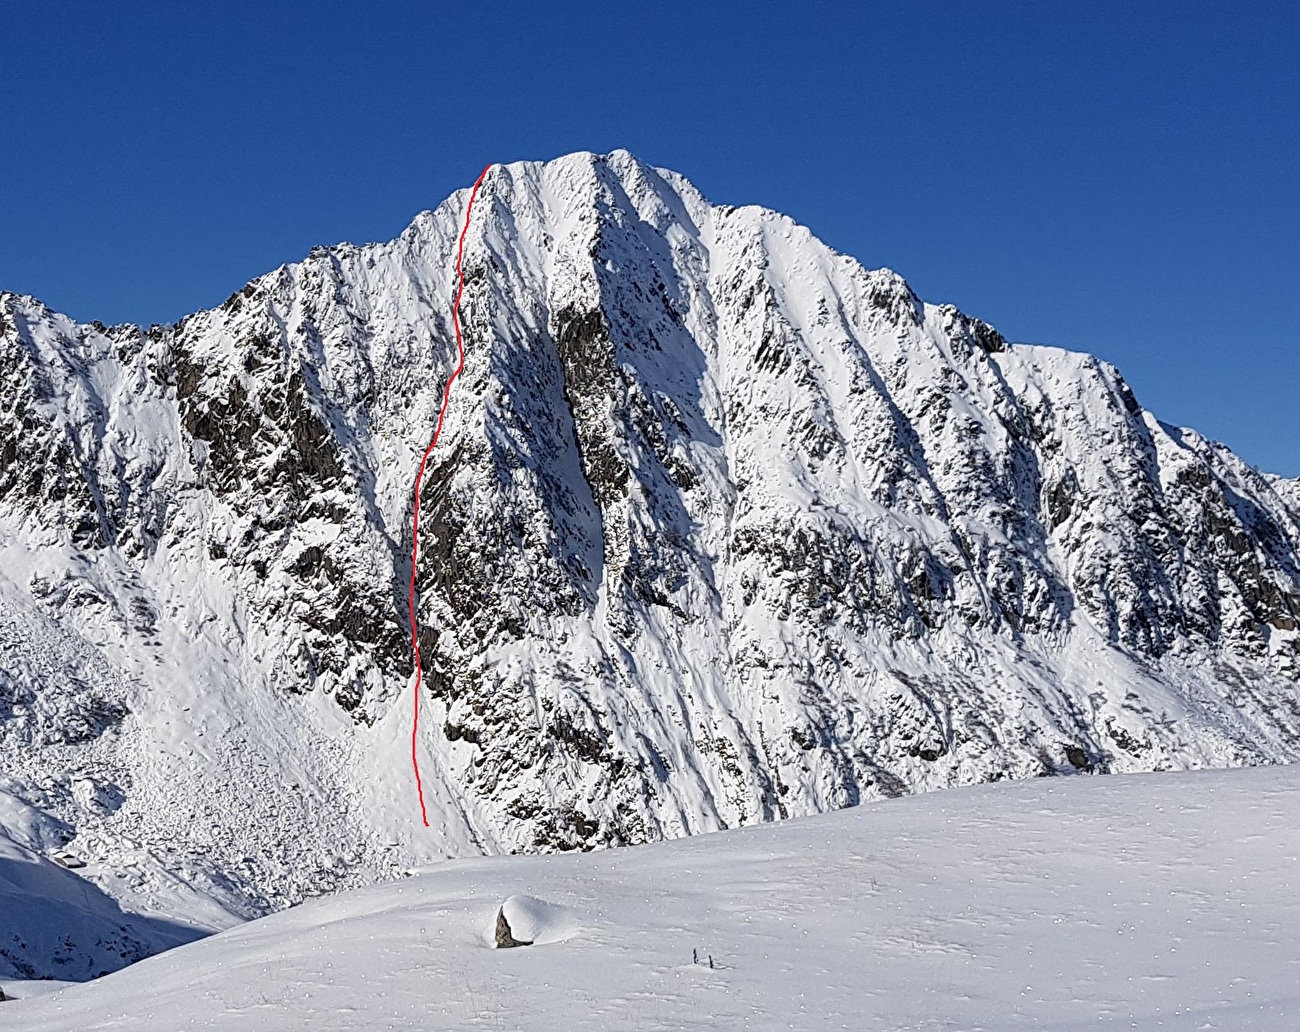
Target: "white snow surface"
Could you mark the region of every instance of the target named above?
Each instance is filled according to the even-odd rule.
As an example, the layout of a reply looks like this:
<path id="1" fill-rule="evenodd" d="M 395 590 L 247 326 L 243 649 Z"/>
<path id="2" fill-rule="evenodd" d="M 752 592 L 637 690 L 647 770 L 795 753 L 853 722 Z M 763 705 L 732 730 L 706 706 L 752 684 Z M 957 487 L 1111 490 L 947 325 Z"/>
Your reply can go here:
<path id="1" fill-rule="evenodd" d="M 116 900 L 64 864 L 81 862 L 68 854 L 56 851 L 54 862 L 42 854 L 57 833 L 46 815 L 0 791 L 0 955 L 9 973 L 35 978 L 55 972 L 64 980 L 79 981 L 103 975 L 149 955 L 201 937 L 215 927 L 200 925 L 204 899 L 193 891 L 199 905 L 187 924 L 123 912 Z"/>
<path id="2" fill-rule="evenodd" d="M 307 903 L 139 963 L 119 973 L 37 999 L 0 1005 L 0 1028 L 39 1032 L 230 1030 L 472 1030 L 870 1029 L 1005 1032 L 1018 1029 L 1291 1032 L 1300 1024 L 1300 899 L 1295 891 L 1300 847 L 1300 770 L 1283 767 L 1220 772 L 1047 779 L 955 790 L 661 844 L 576 854 L 447 861 L 399 882 Z M 559 941 L 502 951 L 487 945 L 498 907 L 526 896 L 534 911 L 563 908 L 573 925 Z"/>
<path id="3" fill-rule="evenodd" d="M 420 825 L 410 764 L 412 675 L 406 613 L 413 480 L 453 366 L 454 257 L 469 192 L 461 190 L 388 243 L 324 248 L 255 280 L 218 307 L 151 329 L 79 324 L 28 297 L 0 293 L 0 792 L 36 813 L 43 837 L 28 843 L 0 809 L 0 831 L 46 861 L 61 851 L 87 865 L 70 873 L 132 914 L 209 930 L 444 858 L 639 843 L 831 810 L 907 793 L 1055 772 L 1183 770 L 1299 759 L 1300 498 L 1295 483 L 1255 472 L 1225 449 L 1146 413 L 1112 366 L 1056 347 L 1007 346 L 992 328 L 945 305 L 924 304 L 893 271 L 868 269 L 777 212 L 710 204 L 686 179 L 621 152 L 494 166 L 484 180 L 465 245 L 466 364 L 422 489 L 419 609 L 427 691 L 418 746 L 432 826 Z M 93 973 L 96 935 L 80 924 L 70 954 Z M 39 975 L 62 977 L 51 952 L 21 957 Z M 0 977 L 26 971 L 0 955 Z"/>

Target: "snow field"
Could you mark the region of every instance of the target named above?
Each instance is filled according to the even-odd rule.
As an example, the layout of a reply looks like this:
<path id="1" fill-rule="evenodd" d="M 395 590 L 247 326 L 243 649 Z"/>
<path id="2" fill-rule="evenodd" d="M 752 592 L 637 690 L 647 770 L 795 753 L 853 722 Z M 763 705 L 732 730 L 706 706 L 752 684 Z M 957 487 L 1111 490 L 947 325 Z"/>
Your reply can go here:
<path id="1" fill-rule="evenodd" d="M 998 1032 L 1020 1029 L 1294 1030 L 1300 1017 L 1300 909 L 1294 891 L 1299 844 L 1300 772 L 1285 767 L 1182 774 L 1057 778 L 950 791 L 663 844 L 577 854 L 448 861 L 401 881 L 307 903 L 152 958 L 95 982 L 0 1007 L 0 1027 L 36 1032 L 103 1029 L 161 1030 L 526 1029 L 869 1029 Z M 563 941 L 510 950 L 489 949 L 491 925 L 503 903 L 521 928 Z"/>

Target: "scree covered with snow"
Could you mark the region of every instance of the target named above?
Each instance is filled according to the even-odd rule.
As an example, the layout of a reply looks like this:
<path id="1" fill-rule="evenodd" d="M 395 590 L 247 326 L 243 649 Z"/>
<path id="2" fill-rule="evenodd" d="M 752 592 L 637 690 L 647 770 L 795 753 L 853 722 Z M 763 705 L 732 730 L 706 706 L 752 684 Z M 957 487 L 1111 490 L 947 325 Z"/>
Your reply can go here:
<path id="1" fill-rule="evenodd" d="M 576 854 L 449 861 L 392 884 L 313 901 L 139 963 L 119 973 L 36 999 L 0 1005 L 0 1028 L 38 1032 L 222 1030 L 555 1030 L 797 1029 L 958 1030 L 965 1032 L 1108 1029 L 1294 1032 L 1300 1021 L 1300 903 L 1295 890 L 1300 851 L 1300 770 L 1287 768 L 1094 778 L 1081 776 L 967 789 L 872 804 L 836 813 L 655 845 Z M 493 926 L 502 904 L 529 948 L 494 949 Z"/>

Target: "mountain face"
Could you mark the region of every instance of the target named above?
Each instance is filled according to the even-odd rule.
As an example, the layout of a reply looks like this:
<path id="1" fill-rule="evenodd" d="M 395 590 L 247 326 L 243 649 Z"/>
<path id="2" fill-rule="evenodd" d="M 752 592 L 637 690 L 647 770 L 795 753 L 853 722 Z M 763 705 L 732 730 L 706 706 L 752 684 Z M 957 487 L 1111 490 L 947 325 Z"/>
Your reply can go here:
<path id="1" fill-rule="evenodd" d="M 0 791 L 45 815 L 99 883 L 121 898 L 176 912 L 186 899 L 245 916 L 441 855 L 634 843 L 848 806 L 866 799 L 1003 778 L 1256 764 L 1300 758 L 1300 484 L 1256 472 L 1224 448 L 1146 413 L 1114 367 L 1083 354 L 1006 343 L 993 328 L 946 305 L 924 304 L 894 272 L 866 269 L 779 213 L 709 204 L 684 178 L 619 152 L 492 167 L 475 203 L 464 252 L 465 365 L 423 483 L 417 593 L 425 694 L 418 747 L 433 827 L 421 828 L 409 760 L 413 673 L 407 611 L 414 477 L 457 355 L 451 321 L 456 246 L 469 194 L 461 190 L 390 243 L 322 248 L 247 285 L 218 308 L 150 329 L 78 324 L 29 298 L 0 293 L 0 747 L 7 758 Z"/>

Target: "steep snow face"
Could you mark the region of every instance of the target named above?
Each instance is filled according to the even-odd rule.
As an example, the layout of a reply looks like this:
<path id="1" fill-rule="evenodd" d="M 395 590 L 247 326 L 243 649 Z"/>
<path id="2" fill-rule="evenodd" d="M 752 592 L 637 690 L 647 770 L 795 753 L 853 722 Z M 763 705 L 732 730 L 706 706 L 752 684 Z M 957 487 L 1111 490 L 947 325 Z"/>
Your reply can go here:
<path id="1" fill-rule="evenodd" d="M 145 850 L 158 871 L 204 872 L 226 911 L 252 914 L 435 855 L 632 843 L 851 805 L 884 795 L 1045 773 L 1171 769 L 1291 760 L 1300 755 L 1296 621 L 1300 616 L 1300 505 L 1294 483 L 1256 473 L 1225 450 L 1146 414 L 1114 368 L 1082 354 L 1006 344 L 994 329 L 949 307 L 923 304 L 895 273 L 867 270 L 776 212 L 710 205 L 681 177 L 619 152 L 493 167 L 484 180 L 464 247 L 466 362 L 422 490 L 418 607 L 427 691 L 419 748 L 434 827 L 420 828 L 409 764 L 412 666 L 405 616 L 413 479 L 456 357 L 451 324 L 455 248 L 469 194 L 462 190 L 390 243 L 322 248 L 249 284 L 219 308 L 153 328 L 81 326 L 27 298 L 0 294 L 0 644 L 0 744 L 13 759 L 6 790 L 59 817 L 108 870 Z M 139 904 L 157 910 L 162 872 L 135 881 Z M 85 803 L 71 786 L 89 778 L 115 805 Z"/>

